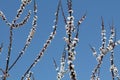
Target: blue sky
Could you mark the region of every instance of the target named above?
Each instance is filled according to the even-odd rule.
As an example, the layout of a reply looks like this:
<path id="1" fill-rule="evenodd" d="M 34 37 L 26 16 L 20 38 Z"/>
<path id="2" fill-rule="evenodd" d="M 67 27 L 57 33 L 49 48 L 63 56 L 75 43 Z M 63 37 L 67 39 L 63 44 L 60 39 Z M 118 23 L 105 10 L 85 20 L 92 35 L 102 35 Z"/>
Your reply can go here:
<path id="1" fill-rule="evenodd" d="M 87 10 L 87 16 L 85 20 L 80 27 L 80 34 L 79 32 L 80 41 L 76 48 L 77 54 L 76 53 L 75 67 L 77 74 L 77 76 L 78 80 L 82 79 L 83 80 L 89 80 L 93 69 L 97 63 L 97 62 L 91 51 L 89 47 L 89 43 L 93 46 L 98 50 L 101 44 L 101 38 L 100 34 L 101 26 L 101 16 L 103 17 L 106 29 L 108 34 L 107 36 L 109 39 L 110 30 L 109 25 L 113 23 L 111 22 L 114 21 L 114 23 L 117 33 L 117 39 L 120 39 L 120 35 L 119 37 L 120 31 L 120 13 L 119 9 L 120 5 L 119 6 L 120 1 L 118 0 L 73 0 L 73 7 L 75 20 L 75 24 Z M 54 15 L 57 6 L 58 0 L 35 0 L 37 1 L 38 9 L 38 14 L 37 12 L 38 17 L 37 30 L 31 43 L 24 55 L 18 62 L 10 72 L 10 78 L 7 80 L 19 80 L 22 75 L 30 65 L 37 56 L 51 32 L 52 30 L 52 26 L 54 25 L 53 21 L 55 17 Z M 60 14 L 59 19 L 57 33 L 54 39 L 50 45 L 42 58 L 38 64 L 31 70 L 34 74 L 36 80 L 56 80 L 56 77 L 57 73 L 55 70 L 52 59 L 54 57 L 58 65 L 60 64 L 60 60 L 61 54 L 62 53 L 65 41 L 64 42 L 63 38 L 65 35 L 65 30 L 64 25 L 65 25 L 63 21 L 62 14 Z M 10 63 L 14 60 L 17 55 L 24 45 L 27 37 L 29 33 L 31 26 L 32 19 L 33 15 L 32 15 L 28 23 L 26 24 L 22 27 L 14 30 L 14 34 L 12 50 L 12 57 Z M 8 2 L 7 0 L 1 0 L 0 3 L 0 10 L 5 14 L 7 19 L 9 21 L 13 20 L 16 14 L 16 12 L 22 2 L 19 0 L 12 0 Z M 1 37 L 0 38 L 0 42 L 4 42 L 4 48 L 1 54 L 0 55 L 0 67 L 5 68 L 5 57 L 6 57 L 9 40 L 9 27 L 3 22 L 5 21 L 0 20 L 0 33 Z M 110 66 L 109 57 L 109 53 L 104 59 L 103 64 L 101 70 L 101 80 L 109 80 L 111 79 L 111 75 L 109 71 L 109 64 Z M 115 61 L 119 69 L 120 60 L 119 58 L 120 56 L 119 54 L 120 50 L 118 45 L 115 50 Z M 22 20 L 29 9 L 33 9 L 33 2 L 27 6 L 19 21 Z M 66 15 L 67 17 L 67 10 L 66 1 L 62 0 L 63 6 Z M 65 80 L 69 80 L 68 75 L 64 75 L 66 76 L 62 79 Z"/>

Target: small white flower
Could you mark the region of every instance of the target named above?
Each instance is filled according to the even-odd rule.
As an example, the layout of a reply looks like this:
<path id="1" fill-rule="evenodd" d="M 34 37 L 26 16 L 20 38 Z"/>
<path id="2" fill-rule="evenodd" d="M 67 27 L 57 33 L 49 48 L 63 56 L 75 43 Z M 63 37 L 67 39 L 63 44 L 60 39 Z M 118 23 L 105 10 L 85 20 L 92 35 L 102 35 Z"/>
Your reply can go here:
<path id="1" fill-rule="evenodd" d="M 118 40 L 117 43 L 117 45 L 120 44 L 120 40 Z"/>
<path id="2" fill-rule="evenodd" d="M 73 10 L 69 10 L 69 12 L 73 13 Z"/>
<path id="3" fill-rule="evenodd" d="M 55 16 L 59 13 L 55 12 Z"/>
<path id="4" fill-rule="evenodd" d="M 68 16 L 67 19 L 70 20 L 71 18 L 72 17 Z"/>
<path id="5" fill-rule="evenodd" d="M 28 1 L 26 0 L 21 0 L 22 3 L 26 3 Z"/>

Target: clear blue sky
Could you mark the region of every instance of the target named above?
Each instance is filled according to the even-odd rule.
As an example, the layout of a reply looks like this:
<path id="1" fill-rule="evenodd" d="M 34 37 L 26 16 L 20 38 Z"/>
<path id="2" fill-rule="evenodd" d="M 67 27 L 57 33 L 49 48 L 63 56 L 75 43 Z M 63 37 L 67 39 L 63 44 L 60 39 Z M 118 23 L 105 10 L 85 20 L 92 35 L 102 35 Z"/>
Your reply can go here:
<path id="1" fill-rule="evenodd" d="M 80 36 L 80 41 L 78 45 L 77 46 L 76 51 L 77 51 L 75 63 L 75 68 L 77 72 L 77 76 L 78 80 L 89 80 L 93 69 L 97 63 L 97 62 L 91 51 L 89 47 L 89 44 L 96 47 L 97 51 L 98 50 L 101 43 L 100 31 L 101 29 L 101 16 L 103 16 L 104 21 L 107 32 L 109 34 L 110 32 L 109 24 L 111 24 L 113 19 L 117 33 L 117 39 L 120 39 L 120 9 L 119 11 L 120 5 L 120 0 L 73 0 L 73 7 L 75 20 L 75 24 L 87 10 L 87 17 L 80 27 L 80 33 L 79 38 Z M 29 47 L 22 58 L 21 58 L 15 66 L 10 72 L 10 78 L 7 80 L 19 80 L 22 75 L 30 65 L 36 57 L 43 46 L 45 41 L 47 40 L 50 33 L 52 31 L 53 21 L 55 17 L 54 15 L 57 6 L 58 0 L 35 0 L 37 1 L 38 9 L 38 14 L 37 12 L 38 18 L 37 30 L 33 39 Z M 55 38 L 50 45 L 45 53 L 45 54 L 40 61 L 31 71 L 34 72 L 35 80 L 56 80 L 56 77 L 57 73 L 55 70 L 52 59 L 53 57 L 55 58 L 58 65 L 60 64 L 60 60 L 61 54 L 63 50 L 64 42 L 63 38 L 65 35 L 65 31 L 63 19 L 61 15 L 63 14 L 60 14 L 57 32 L 57 34 Z M 24 45 L 29 32 L 30 31 L 32 19 L 33 15 L 32 15 L 28 23 L 22 27 L 14 30 L 14 37 L 13 41 L 12 54 L 11 63 L 15 58 Z M 11 0 L 9 1 L 5 0 L 1 0 L 0 3 L 0 10 L 3 11 L 6 16 L 6 17 L 10 22 L 15 17 L 17 9 L 18 9 L 22 1 L 18 0 Z M 0 35 L 1 35 L 0 39 L 0 43 L 4 41 L 4 48 L 2 52 L 2 54 L 0 54 L 0 67 L 5 68 L 5 57 L 6 57 L 9 40 L 9 29 L 7 25 L 0 19 Z M 109 71 L 109 64 L 110 66 L 109 59 L 109 55 L 110 57 L 109 53 L 104 59 L 103 64 L 101 70 L 101 80 L 109 80 L 111 79 L 111 75 Z M 120 71 L 119 65 L 120 59 L 119 60 L 120 54 L 119 56 L 120 50 L 120 46 L 117 46 L 115 50 L 115 61 Z M 29 9 L 33 9 L 33 2 L 27 6 L 24 12 L 24 13 L 19 21 L 22 20 L 25 15 Z M 64 11 L 67 12 L 66 0 L 62 0 Z M 65 80 L 69 80 L 68 75 L 64 75 L 66 76 L 62 79 Z M 67 13 L 65 13 L 66 15 L 67 17 Z M 109 35 L 107 36 L 109 39 Z"/>

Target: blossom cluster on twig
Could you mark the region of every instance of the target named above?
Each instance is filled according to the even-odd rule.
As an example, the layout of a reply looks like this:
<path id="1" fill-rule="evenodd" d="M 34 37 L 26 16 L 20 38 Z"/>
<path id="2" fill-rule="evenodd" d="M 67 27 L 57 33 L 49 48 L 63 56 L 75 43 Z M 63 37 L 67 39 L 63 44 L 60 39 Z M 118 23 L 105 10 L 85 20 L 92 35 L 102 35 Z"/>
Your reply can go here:
<path id="1" fill-rule="evenodd" d="M 58 67 L 56 62 L 54 58 L 53 59 L 54 65 L 56 69 L 57 73 L 57 80 L 62 80 L 62 79 L 64 76 L 68 71 L 68 69 L 65 69 L 66 61 L 66 48 L 65 50 L 66 46 L 65 46 L 60 60 L 60 67 Z"/>

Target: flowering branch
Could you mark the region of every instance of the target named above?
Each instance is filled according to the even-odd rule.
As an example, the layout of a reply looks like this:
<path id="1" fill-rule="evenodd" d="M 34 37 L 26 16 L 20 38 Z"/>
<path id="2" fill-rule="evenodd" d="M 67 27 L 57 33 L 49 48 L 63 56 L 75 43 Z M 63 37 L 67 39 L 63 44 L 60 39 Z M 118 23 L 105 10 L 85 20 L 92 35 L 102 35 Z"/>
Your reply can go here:
<path id="1" fill-rule="evenodd" d="M 25 51 L 30 44 L 36 30 L 37 22 L 37 15 L 36 17 L 37 10 L 36 6 L 38 5 L 34 4 L 34 16 L 32 24 L 32 27 L 29 33 L 28 37 L 24 46 L 22 50 L 20 51 L 18 56 L 11 66 L 9 68 L 10 71 L 11 69 L 17 62 L 22 56 L 25 52 Z"/>
<path id="2" fill-rule="evenodd" d="M 29 72 L 33 66 L 35 66 L 44 54 L 44 53 L 51 42 L 54 37 L 56 33 L 57 26 L 58 20 L 59 8 L 60 8 L 61 0 L 60 0 L 58 5 L 57 10 L 55 14 L 56 18 L 55 17 L 55 22 L 53 28 L 53 33 L 52 31 L 48 39 L 44 45 L 42 49 L 39 53 L 38 55 L 30 66 L 26 71 L 22 77 L 21 80 L 23 80 L 25 77 Z"/>
<path id="3" fill-rule="evenodd" d="M 70 79 L 73 80 L 77 80 L 76 74 L 77 75 L 75 70 L 74 67 L 75 66 L 73 62 L 75 59 L 75 55 L 76 53 L 75 48 L 78 42 L 79 42 L 79 37 L 78 39 L 79 33 L 79 27 L 82 22 L 83 22 L 86 17 L 86 13 L 78 22 L 77 27 L 75 27 L 74 22 L 73 12 L 72 7 L 72 0 L 67 0 L 68 10 L 68 14 L 69 14 L 67 18 L 67 22 L 66 20 L 64 16 L 64 15 L 63 15 L 65 23 L 66 23 L 66 27 L 65 25 L 67 37 L 64 37 L 65 42 L 66 40 L 68 55 L 68 64 L 69 68 L 68 68 L 70 72 Z M 75 29 L 76 30 L 75 37 L 74 35 Z M 63 11 L 62 9 L 62 13 L 64 14 Z"/>
<path id="4" fill-rule="evenodd" d="M 100 54 L 98 55 L 95 49 L 96 48 L 91 47 L 92 51 L 93 51 L 93 55 L 95 55 L 98 62 L 97 66 L 95 67 L 93 71 L 92 70 L 91 80 L 96 80 L 100 79 L 99 74 L 100 76 L 100 70 L 103 60 L 104 56 L 105 56 L 109 53 L 107 52 L 111 52 L 111 55 L 110 60 L 111 66 L 110 70 L 112 75 L 112 80 L 114 80 L 117 73 L 117 78 L 118 78 L 118 73 L 117 72 L 119 71 L 117 69 L 114 65 L 113 57 L 114 58 L 113 54 L 114 56 L 113 51 L 115 47 L 116 46 L 120 44 L 120 40 L 116 41 L 114 41 L 115 35 L 115 30 L 113 25 L 111 28 L 111 33 L 108 43 L 108 45 L 106 45 L 106 31 L 104 26 L 103 17 L 102 20 L 102 28 L 101 32 L 102 40 L 102 46 L 100 48 Z"/>

